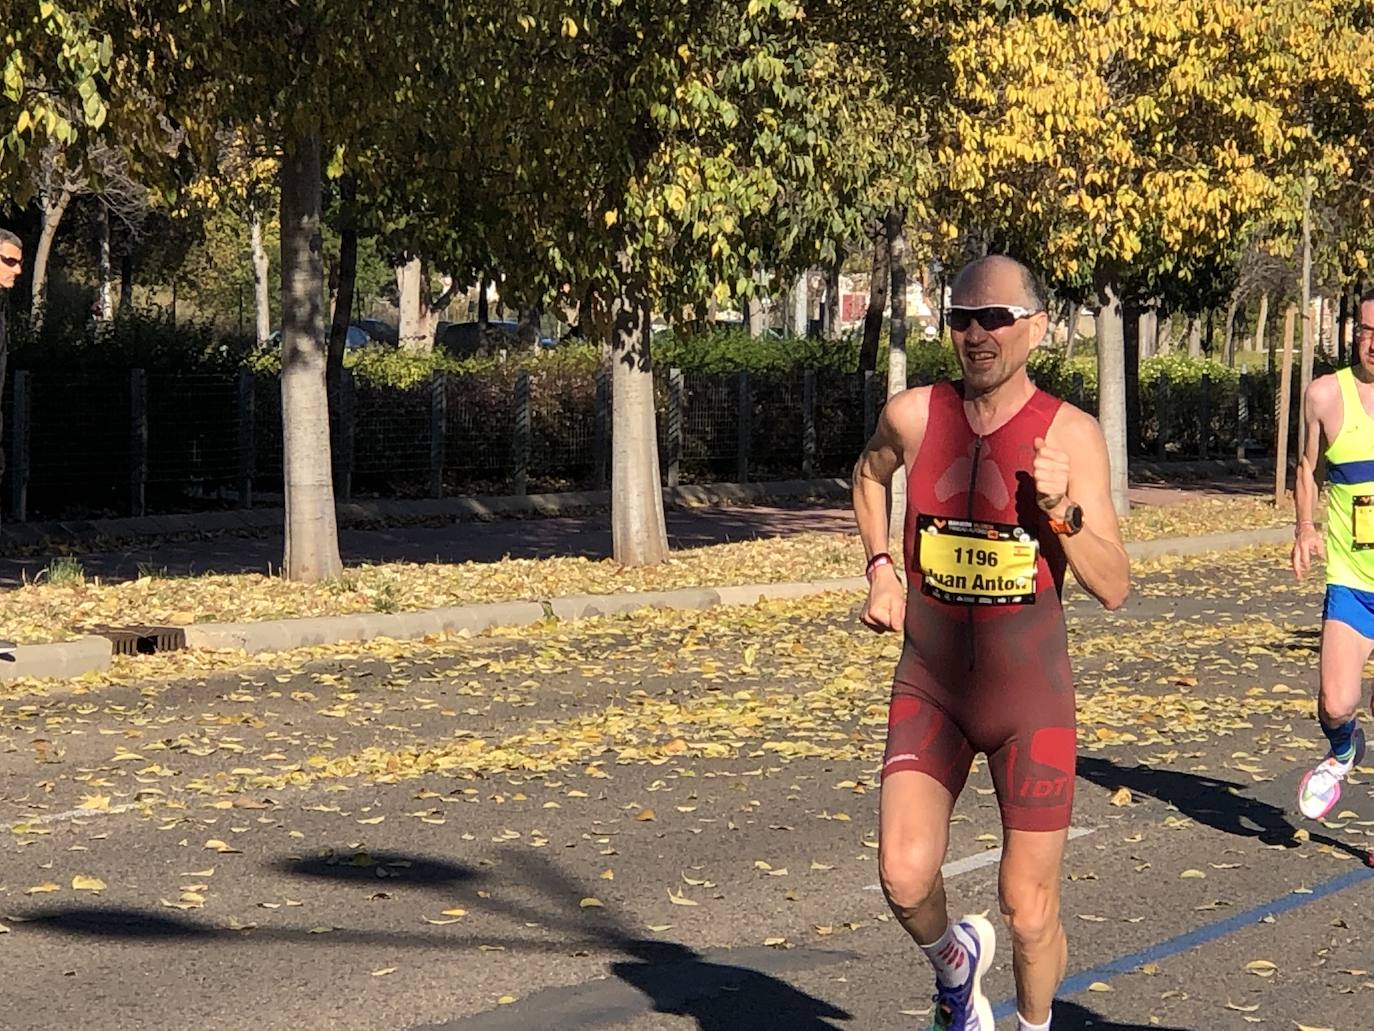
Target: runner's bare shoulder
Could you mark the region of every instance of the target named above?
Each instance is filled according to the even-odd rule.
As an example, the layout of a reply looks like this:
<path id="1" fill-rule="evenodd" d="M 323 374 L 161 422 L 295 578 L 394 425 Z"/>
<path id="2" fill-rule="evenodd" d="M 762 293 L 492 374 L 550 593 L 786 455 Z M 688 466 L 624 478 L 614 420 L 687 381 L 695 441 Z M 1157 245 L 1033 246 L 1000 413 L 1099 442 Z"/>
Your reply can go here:
<path id="1" fill-rule="evenodd" d="M 907 448 L 917 448 L 923 439 L 929 412 L 932 387 L 928 385 L 908 388 L 887 399 L 883 411 L 882 420 Z"/>
<path id="2" fill-rule="evenodd" d="M 1339 433 L 1344 421 L 1344 416 L 1340 384 L 1335 373 L 1329 373 L 1313 379 L 1309 384 L 1305 398 L 1308 411 L 1321 423 L 1323 433 L 1331 440 Z"/>
<path id="3" fill-rule="evenodd" d="M 1324 408 L 1337 403 L 1340 398 L 1340 388 L 1336 373 L 1328 373 L 1313 379 L 1309 384 L 1307 395 L 1308 401 Z"/>
<path id="4" fill-rule="evenodd" d="M 1102 441 L 1104 437 L 1098 421 L 1093 415 L 1064 400 L 1060 406 L 1051 423 L 1047 436 L 1047 442 L 1050 446 L 1067 451 Z"/>

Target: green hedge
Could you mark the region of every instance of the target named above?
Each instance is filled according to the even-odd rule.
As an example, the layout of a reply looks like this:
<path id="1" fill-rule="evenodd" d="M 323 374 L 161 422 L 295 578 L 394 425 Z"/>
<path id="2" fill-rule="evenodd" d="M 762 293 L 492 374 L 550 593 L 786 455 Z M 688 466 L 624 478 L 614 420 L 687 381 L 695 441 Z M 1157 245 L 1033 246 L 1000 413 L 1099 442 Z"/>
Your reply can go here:
<path id="1" fill-rule="evenodd" d="M 49 369 L 139 367 L 155 371 L 225 371 L 244 366 L 271 376 L 280 372 L 280 353 L 258 348 L 251 339 L 216 334 L 208 324 L 173 323 L 167 313 L 157 310 L 122 311 L 111 323 L 100 323 L 72 310 L 53 309 L 40 330 L 22 316 L 11 321 L 10 368 Z M 753 338 L 743 329 L 724 329 L 714 332 L 680 336 L 668 330 L 655 335 L 652 346 L 655 364 L 661 369 L 676 367 L 690 374 L 752 372 L 765 377 L 808 369 L 839 374 L 857 370 L 861 340 L 856 332 L 837 340 L 771 336 Z M 438 371 L 467 376 L 488 375 L 505 382 L 521 366 L 556 378 L 592 377 L 601 356 L 597 344 L 567 341 L 550 350 L 510 351 L 504 361 L 497 355 L 457 359 L 442 353 L 418 354 L 374 346 L 347 353 L 344 361 L 361 384 L 405 388 L 420 385 Z M 1150 392 L 1166 379 L 1172 391 L 1197 392 L 1205 372 L 1218 391 L 1235 391 L 1240 372 L 1216 360 L 1173 353 L 1148 358 L 1140 364 L 1141 392 Z M 1096 358 L 1090 353 L 1068 360 L 1061 348 L 1044 347 L 1033 352 L 1028 365 L 1037 385 L 1059 396 L 1080 399 L 1095 409 L 1097 390 Z M 948 341 L 917 337 L 908 342 L 908 381 L 916 385 L 958 375 L 958 366 Z M 888 364 L 887 331 L 884 327 L 876 363 L 880 377 Z M 1329 364 L 1318 355 L 1316 374 L 1330 371 Z"/>

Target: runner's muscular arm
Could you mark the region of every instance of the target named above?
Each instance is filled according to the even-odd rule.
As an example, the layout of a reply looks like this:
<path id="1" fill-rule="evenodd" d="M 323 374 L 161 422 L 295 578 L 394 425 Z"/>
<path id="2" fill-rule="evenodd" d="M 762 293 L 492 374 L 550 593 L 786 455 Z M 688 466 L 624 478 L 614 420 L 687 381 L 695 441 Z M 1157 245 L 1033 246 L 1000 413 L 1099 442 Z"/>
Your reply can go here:
<path id="1" fill-rule="evenodd" d="M 1301 433 L 1302 446 L 1295 476 L 1294 500 L 1295 510 L 1295 539 L 1290 556 L 1293 571 L 1300 579 L 1310 568 L 1313 553 L 1325 558 L 1324 542 L 1315 529 L 1314 514 L 1318 490 L 1315 471 L 1321 454 L 1325 423 L 1329 421 L 1334 407 L 1339 401 L 1339 385 L 1334 375 L 1319 377 L 1309 384 L 1304 401 L 1304 422 Z"/>
<path id="2" fill-rule="evenodd" d="M 1065 554 L 1076 580 L 1107 609 L 1116 610 L 1124 604 L 1130 589 L 1130 569 L 1110 491 L 1110 466 L 1105 438 L 1096 420 L 1079 409 L 1064 405 L 1049 430 L 1049 445 L 1060 449 L 1067 460 L 1067 477 L 1063 497 L 1079 505 L 1083 513 L 1083 528 L 1077 535 L 1061 537 Z M 1054 512 L 1058 516 L 1067 503 L 1061 501 Z M 1037 456 L 1037 481 L 1041 470 L 1041 457 Z"/>
<path id="3" fill-rule="evenodd" d="M 875 431 L 856 463 L 852 477 L 853 509 L 867 559 L 888 550 L 891 532 L 887 502 L 888 488 L 896 472 L 903 467 L 919 447 L 929 409 L 929 388 L 914 388 L 894 396 L 884 406 Z M 896 566 L 884 566 L 875 571 L 860 619 L 870 628 L 880 631 L 902 629 L 905 609 L 905 594 Z"/>

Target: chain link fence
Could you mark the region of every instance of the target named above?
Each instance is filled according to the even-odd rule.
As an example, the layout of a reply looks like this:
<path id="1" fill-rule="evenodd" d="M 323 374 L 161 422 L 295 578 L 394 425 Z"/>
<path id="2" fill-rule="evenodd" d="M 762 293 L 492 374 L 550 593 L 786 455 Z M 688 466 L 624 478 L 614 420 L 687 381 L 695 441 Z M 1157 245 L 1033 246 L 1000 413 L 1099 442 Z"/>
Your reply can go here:
<path id="1" fill-rule="evenodd" d="M 5 505 L 10 518 L 82 518 L 280 503 L 282 484 L 282 398 L 278 379 L 249 373 L 145 373 L 141 370 L 62 374 L 17 371 L 6 385 L 4 397 Z M 331 395 L 331 440 L 336 490 L 341 498 L 430 497 L 599 489 L 608 485 L 613 398 L 608 375 L 512 366 L 495 374 L 437 374 L 433 380 L 406 389 L 357 383 L 347 374 Z M 661 369 L 654 374 L 658 445 L 664 482 L 683 483 L 847 476 L 881 412 L 886 395 L 885 376 L 804 369 L 780 374 L 703 374 Z M 1233 373 L 1221 379 L 1174 382 L 1162 377 L 1140 384 L 1140 417 L 1134 431 L 1136 453 L 1159 460 L 1269 453 L 1274 446 L 1276 376 L 1263 373 Z M 1094 411 L 1092 392 L 1070 383 L 1066 396 Z M 1296 429 L 1296 383 L 1290 433 Z"/>

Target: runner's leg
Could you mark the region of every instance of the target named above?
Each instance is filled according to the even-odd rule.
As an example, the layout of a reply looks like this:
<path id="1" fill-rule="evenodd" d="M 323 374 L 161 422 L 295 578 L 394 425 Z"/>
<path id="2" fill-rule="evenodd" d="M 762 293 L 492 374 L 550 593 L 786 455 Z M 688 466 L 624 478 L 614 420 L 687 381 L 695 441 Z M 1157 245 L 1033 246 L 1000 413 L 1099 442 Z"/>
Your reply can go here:
<path id="1" fill-rule="evenodd" d="M 1028 1021 L 1039 1024 L 1049 1019 L 1054 995 L 1065 974 L 1067 963 L 1067 941 L 1060 917 L 1060 894 L 1063 858 L 1067 836 L 1066 829 L 1051 831 L 1005 830 L 1004 853 L 999 872 L 999 890 L 1001 910 L 1012 937 L 1013 968 L 1017 987 L 1018 1013 Z"/>
<path id="2" fill-rule="evenodd" d="M 894 915 L 917 944 L 931 944 L 942 938 L 949 924 L 943 879 L 940 871 L 947 850 L 949 825 L 955 799 L 949 790 L 937 780 L 921 771 L 908 769 L 891 772 L 883 779 L 880 800 L 879 866 L 881 886 Z"/>
<path id="3" fill-rule="evenodd" d="M 1320 660 L 1320 684 L 1318 704 L 1319 719 L 1325 728 L 1334 728 L 1344 725 L 1355 716 L 1361 702 L 1363 669 L 1374 646 L 1374 640 L 1364 636 L 1347 623 L 1336 619 L 1325 619 L 1322 626 Z"/>

